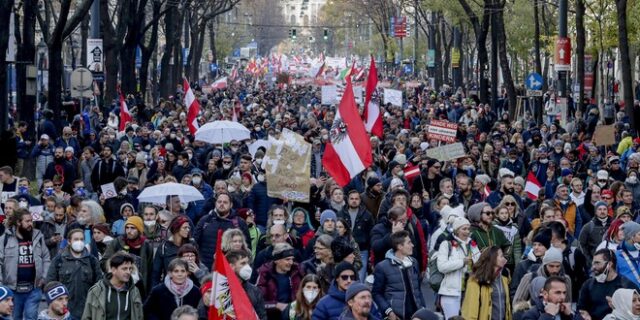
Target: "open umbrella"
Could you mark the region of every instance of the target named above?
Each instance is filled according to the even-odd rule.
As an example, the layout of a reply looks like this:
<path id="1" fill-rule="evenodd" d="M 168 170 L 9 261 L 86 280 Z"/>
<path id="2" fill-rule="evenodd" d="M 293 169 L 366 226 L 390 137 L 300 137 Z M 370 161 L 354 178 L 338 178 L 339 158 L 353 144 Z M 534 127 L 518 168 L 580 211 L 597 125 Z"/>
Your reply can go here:
<path id="1" fill-rule="evenodd" d="M 201 141 L 213 144 L 223 144 L 235 140 L 240 141 L 250 139 L 250 131 L 240 123 L 226 120 L 220 120 L 205 124 L 196 131 L 195 140 Z"/>
<path id="2" fill-rule="evenodd" d="M 188 203 L 194 201 L 204 200 L 203 196 L 195 187 L 188 185 L 170 182 L 145 188 L 138 197 L 139 202 L 158 204 L 166 204 L 166 196 L 178 196 L 182 203 Z"/>

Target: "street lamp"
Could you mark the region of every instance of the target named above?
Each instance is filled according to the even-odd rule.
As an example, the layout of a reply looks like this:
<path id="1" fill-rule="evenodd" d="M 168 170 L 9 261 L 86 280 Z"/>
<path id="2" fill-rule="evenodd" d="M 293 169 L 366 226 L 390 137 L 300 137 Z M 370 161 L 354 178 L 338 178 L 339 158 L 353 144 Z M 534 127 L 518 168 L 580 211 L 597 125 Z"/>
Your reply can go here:
<path id="1" fill-rule="evenodd" d="M 44 59 L 44 57 L 46 53 L 48 47 L 47 46 L 43 39 L 40 39 L 40 41 L 37 46 L 38 60 L 38 70 L 40 71 L 39 82 L 39 86 L 38 84 L 39 91 L 37 95 L 37 104 L 40 109 L 41 107 L 41 99 L 40 95 L 44 92 L 43 81 Z"/>

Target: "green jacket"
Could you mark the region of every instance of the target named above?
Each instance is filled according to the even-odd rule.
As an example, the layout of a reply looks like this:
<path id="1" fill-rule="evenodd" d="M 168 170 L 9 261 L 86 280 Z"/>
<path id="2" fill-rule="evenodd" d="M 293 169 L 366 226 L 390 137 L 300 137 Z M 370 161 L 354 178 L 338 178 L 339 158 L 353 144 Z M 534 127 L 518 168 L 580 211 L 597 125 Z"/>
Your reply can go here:
<path id="1" fill-rule="evenodd" d="M 501 230 L 492 225 L 488 231 L 486 231 L 479 226 L 474 224 L 471 228 L 471 238 L 476 241 L 478 247 L 481 251 L 485 248 L 492 246 L 499 246 L 505 251 L 509 249 L 511 245 L 509 241 Z"/>
<path id="2" fill-rule="evenodd" d="M 108 297 L 115 299 L 117 293 L 110 283 L 111 276 L 110 272 L 105 278 L 97 283 L 89 290 L 82 318 L 82 320 L 107 320 L 107 303 Z M 143 311 L 143 305 L 141 296 L 139 291 L 131 280 L 128 285 L 128 291 L 127 295 L 128 299 L 128 304 L 120 307 L 130 310 L 130 320 L 141 320 L 144 318 Z"/>

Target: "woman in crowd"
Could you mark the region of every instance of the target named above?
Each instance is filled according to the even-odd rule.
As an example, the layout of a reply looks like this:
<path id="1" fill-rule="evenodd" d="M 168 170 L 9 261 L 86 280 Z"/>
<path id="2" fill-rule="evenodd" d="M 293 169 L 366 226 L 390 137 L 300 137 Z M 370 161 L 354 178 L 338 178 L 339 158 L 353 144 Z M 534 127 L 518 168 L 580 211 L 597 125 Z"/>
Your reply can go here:
<path id="1" fill-rule="evenodd" d="M 465 296 L 462 306 L 462 315 L 465 320 L 498 319 L 511 320 L 511 304 L 509 298 L 509 279 L 501 274 L 507 262 L 507 260 L 501 248 L 497 246 L 493 246 L 485 249 L 478 260 L 473 266 L 473 271 L 467 282 Z"/>
<path id="2" fill-rule="evenodd" d="M 197 308 L 201 298 L 201 293 L 199 289 L 188 276 L 188 263 L 180 259 L 174 259 L 168 265 L 167 274 L 163 282 L 153 287 L 144 305 L 144 309 L 145 319 L 158 320 L 170 320 L 172 311 L 183 305 L 188 305 Z"/>
<path id="3" fill-rule="evenodd" d="M 222 242 L 221 244 L 223 253 L 226 253 L 232 250 L 244 250 L 250 253 L 250 250 L 245 240 L 244 235 L 240 229 L 232 228 L 234 229 L 228 229 L 223 232 L 222 237 Z"/>
<path id="4" fill-rule="evenodd" d="M 209 274 L 209 268 L 200 261 L 199 252 L 197 248 L 194 244 L 190 243 L 186 243 L 179 248 L 177 253 L 177 257 L 187 262 L 188 266 L 188 271 L 190 279 L 197 285 L 201 284 L 203 278 Z"/>
<path id="5" fill-rule="evenodd" d="M 282 320 L 310 320 L 314 309 L 319 300 L 321 299 L 324 293 L 320 285 L 320 280 L 318 276 L 314 274 L 307 274 L 302 280 L 298 291 L 297 292 L 295 301 L 291 302 L 284 310 L 282 314 Z"/>
<path id="6" fill-rule="evenodd" d="M 617 289 L 611 298 L 610 304 L 613 310 L 613 312 L 606 316 L 603 320 L 635 320 L 640 319 L 640 294 L 634 289 Z"/>
<path id="7" fill-rule="evenodd" d="M 170 225 L 169 230 L 171 235 L 168 239 L 163 241 L 158 248 L 154 257 L 152 276 L 152 285 L 154 286 L 161 283 L 163 276 L 166 276 L 166 271 L 170 262 L 176 258 L 179 248 L 188 243 L 192 243 L 191 233 L 191 229 L 188 218 L 184 216 L 179 216 L 174 218 Z"/>

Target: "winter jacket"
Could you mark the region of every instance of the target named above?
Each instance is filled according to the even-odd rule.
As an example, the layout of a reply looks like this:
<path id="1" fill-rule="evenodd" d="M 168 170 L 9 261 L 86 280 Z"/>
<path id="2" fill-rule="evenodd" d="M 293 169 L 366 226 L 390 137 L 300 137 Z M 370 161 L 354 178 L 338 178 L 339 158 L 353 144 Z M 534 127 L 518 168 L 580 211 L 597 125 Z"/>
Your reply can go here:
<path id="1" fill-rule="evenodd" d="M 339 290 L 335 282 L 333 282 L 328 292 L 325 296 L 321 298 L 312 314 L 312 320 L 336 320 L 344 310 L 346 306 L 345 296 L 346 292 Z"/>
<path id="2" fill-rule="evenodd" d="M 578 239 L 580 248 L 589 263 L 592 261 L 595 250 L 602 241 L 604 235 L 608 229 L 611 223 L 612 218 L 608 217 L 607 218 L 604 223 L 596 217 L 592 217 L 594 218 L 586 224 L 581 231 Z"/>
<path id="3" fill-rule="evenodd" d="M 379 210 L 381 203 L 384 198 L 384 194 L 375 195 L 369 190 L 361 194 L 361 201 L 365 208 L 370 212 L 374 219 L 376 221 L 379 214 Z"/>
<path id="4" fill-rule="evenodd" d="M 523 260 L 517 264 L 511 280 L 510 287 L 510 291 L 511 299 L 512 301 L 518 286 L 523 277 L 528 273 L 532 271 L 536 271 L 541 263 L 541 259 L 536 258 L 531 249 Z"/>
<path id="5" fill-rule="evenodd" d="M 468 239 L 466 243 L 455 237 L 449 236 L 448 240 L 441 243 L 436 256 L 431 258 L 437 259 L 437 265 L 438 269 L 444 276 L 438 292 L 440 295 L 455 296 L 462 296 L 463 283 L 463 279 L 470 271 L 472 266 L 465 264 L 465 257 L 471 256 L 473 263 L 477 262 L 481 253 L 475 241 Z"/>
<path id="6" fill-rule="evenodd" d="M 154 287 L 161 283 L 163 276 L 165 276 L 168 269 L 169 264 L 177 255 L 179 248 L 174 242 L 172 236 L 169 239 L 162 242 L 155 254 L 153 260 L 153 266 L 151 279 L 151 283 L 152 287 Z M 187 241 L 182 245 L 189 243 L 195 245 L 192 241 Z"/>
<path id="7" fill-rule="evenodd" d="M 338 318 L 338 320 L 355 320 L 353 313 L 349 308 L 345 308 L 343 312 Z M 370 312 L 369 316 L 368 316 L 367 320 L 380 320 L 382 319 L 379 313 L 375 312 L 377 313 Z"/>
<path id="8" fill-rule="evenodd" d="M 45 239 L 45 243 L 50 253 L 50 257 L 55 257 L 58 252 L 60 247 L 60 243 L 55 242 L 50 239 L 57 233 L 61 234 L 59 235 L 63 237 L 66 233 L 67 227 L 66 223 L 68 219 L 65 217 L 64 221 L 60 224 L 56 224 L 52 219 L 48 219 L 43 222 L 39 228 L 43 235 Z M 64 232 L 58 232 L 61 228 Z"/>
<path id="9" fill-rule="evenodd" d="M 278 286 L 274 275 L 276 272 L 274 262 L 267 262 L 258 269 L 258 275 L 257 286 L 262 293 L 266 309 L 270 309 L 274 308 L 278 302 L 290 302 L 296 300 L 296 294 L 301 282 L 303 275 L 302 271 L 297 263 L 292 264 L 291 269 L 288 274 L 290 279 L 291 287 L 291 294 L 290 301 L 277 301 L 277 290 Z"/>
<path id="10" fill-rule="evenodd" d="M 375 266 L 374 275 L 374 281 L 372 289 L 373 299 L 382 312 L 386 314 L 391 311 L 401 319 L 409 318 L 413 314 L 407 314 L 405 308 L 407 299 L 413 299 L 416 308 L 412 313 L 425 306 L 423 295 L 421 289 L 421 284 L 420 271 L 416 260 L 412 257 L 408 257 L 412 264 L 407 265 L 395 255 L 393 251 L 390 250 L 386 253 L 385 260 Z M 406 276 L 408 278 L 411 286 L 408 289 L 404 280 Z"/>
<path id="11" fill-rule="evenodd" d="M 225 218 L 220 217 L 215 210 L 200 219 L 195 228 L 193 235 L 195 242 L 198 246 L 202 263 L 210 267 L 213 263 L 213 256 L 216 250 L 217 236 L 219 230 L 223 231 L 232 228 L 237 228 L 241 230 L 245 236 L 245 241 L 249 244 L 250 237 L 247 225 L 244 220 L 240 218 L 233 212 L 232 212 Z"/>
<path id="12" fill-rule="evenodd" d="M 6 230 L 4 234 L 0 237 L 0 283 L 15 291 L 16 289 L 18 273 L 19 246 L 19 242 L 16 236 L 16 229 L 13 227 Z M 50 256 L 48 248 L 46 246 L 44 236 L 39 230 L 34 228 L 32 238 L 32 251 L 35 268 L 35 278 L 34 284 L 43 283 L 46 279 L 50 264 Z"/>
<path id="13" fill-rule="evenodd" d="M 480 284 L 475 277 L 471 276 L 467 282 L 465 296 L 461 308 L 462 317 L 466 320 L 491 320 L 492 310 L 492 296 L 493 288 L 492 284 Z M 500 280 L 504 289 L 505 309 L 505 316 L 504 320 L 511 320 L 512 316 L 508 282 L 509 284 L 509 280 L 506 276 L 501 276 Z"/>
<path id="14" fill-rule="evenodd" d="M 191 285 L 187 292 L 185 292 L 183 296 L 179 297 L 169 289 L 165 283 L 170 281 L 168 278 L 165 282 L 153 287 L 148 298 L 145 302 L 143 308 L 146 320 L 170 320 L 173 311 L 180 306 L 189 305 L 195 308 L 197 307 L 201 299 L 201 294 L 199 288 L 190 282 Z"/>
<path id="15" fill-rule="evenodd" d="M 364 251 L 369 249 L 370 241 L 369 243 L 369 238 L 371 231 L 375 224 L 374 219 L 370 212 L 366 210 L 365 206 L 360 206 L 357 213 L 356 217 L 355 222 L 351 221 L 351 217 L 347 205 L 337 214 L 338 218 L 344 218 L 348 223 L 350 228 L 352 228 L 352 235 L 358 245 L 359 249 Z M 356 226 L 352 227 L 354 222 Z"/>
<path id="16" fill-rule="evenodd" d="M 267 187 L 266 182 L 259 182 L 254 184 L 248 197 L 244 201 L 244 207 L 248 208 L 252 208 L 255 214 L 255 224 L 262 226 L 266 226 L 268 218 L 268 212 L 272 205 L 281 203 L 277 198 L 268 197 L 267 192 Z"/>
<path id="17" fill-rule="evenodd" d="M 195 223 L 203 216 L 207 214 L 207 212 L 203 212 L 203 208 L 207 200 L 197 200 L 199 201 L 194 201 L 190 203 L 186 211 L 186 215 Z M 211 186 L 203 181 L 200 188 L 197 188 L 199 192 L 203 195 L 204 199 L 208 199 L 213 198 L 214 192 Z"/>
<path id="18" fill-rule="evenodd" d="M 582 316 L 577 312 L 567 316 L 561 313 L 558 313 L 557 316 L 554 316 L 545 312 L 545 307 L 542 300 L 538 300 L 535 306 L 530 309 L 524 313 L 521 320 L 583 320 Z"/>
<path id="19" fill-rule="evenodd" d="M 603 303 L 602 297 L 611 297 L 616 290 L 622 288 L 638 290 L 638 286 L 626 278 L 619 275 L 617 275 L 613 280 L 602 283 L 597 282 L 594 277 L 585 281 L 580 290 L 579 298 L 577 304 L 577 310 L 584 310 L 588 312 L 593 320 L 602 320 L 607 314 L 611 313 L 612 309 L 607 303 Z"/>
<path id="20" fill-rule="evenodd" d="M 107 310 L 111 310 L 115 306 L 120 314 L 128 312 L 131 320 L 144 319 L 142 299 L 140 293 L 131 280 L 125 287 L 125 290 L 119 291 L 111 285 L 110 280 L 112 276 L 109 272 L 104 279 L 92 286 L 88 293 L 84 311 L 82 316 L 82 320 L 96 320 L 117 319 L 117 315 L 111 314 L 109 318 L 107 316 Z"/>
<path id="21" fill-rule="evenodd" d="M 511 244 L 502 231 L 496 227 L 492 225 L 490 226 L 488 231 L 487 231 L 478 225 L 475 224 L 471 226 L 471 238 L 476 241 L 480 250 L 492 246 L 497 246 L 501 247 L 503 251 L 507 251 L 511 248 Z"/>
<path id="22" fill-rule="evenodd" d="M 568 222 L 568 232 L 575 235 L 576 230 L 580 230 L 582 228 L 581 221 L 578 221 L 579 217 L 576 204 L 575 204 L 570 199 L 568 203 L 563 205 L 559 200 L 555 199 L 554 202 L 555 207 L 560 210 L 563 214 L 564 219 Z"/>
<path id="23" fill-rule="evenodd" d="M 528 301 L 531 297 L 530 296 L 530 291 L 531 281 L 535 278 L 539 276 L 546 278 L 550 277 L 549 276 L 545 269 L 545 265 L 540 265 L 536 271 L 530 272 L 523 276 L 520 282 L 515 293 L 512 301 L 513 305 L 517 304 L 524 301 Z M 567 292 L 565 302 L 572 302 L 572 286 L 570 277 L 562 272 L 558 275 L 561 277 L 564 277 L 567 285 Z"/>
<path id="24" fill-rule="evenodd" d="M 31 158 L 36 158 L 36 167 L 42 170 L 37 172 L 43 172 L 49 163 L 53 162 L 54 158 L 54 148 L 52 144 L 50 144 L 43 146 L 38 142 L 32 150 L 31 154 Z"/>
<path id="25" fill-rule="evenodd" d="M 113 182 L 117 177 L 124 177 L 125 173 L 123 168 L 116 160 L 112 159 L 108 159 L 106 162 L 105 159 L 99 159 L 95 164 L 92 170 L 91 179 L 91 183 L 94 190 L 98 191 L 102 185 Z"/>
<path id="26" fill-rule="evenodd" d="M 99 158 L 96 154 L 94 157 L 88 160 L 81 160 L 79 163 L 79 167 L 80 177 L 84 183 L 86 190 L 90 192 L 96 192 L 100 186 L 93 186 L 91 177 L 94 165 L 98 162 Z"/>
<path id="27" fill-rule="evenodd" d="M 88 293 L 91 287 L 103 277 L 103 274 L 99 264 L 98 260 L 85 249 L 82 253 L 80 257 L 77 258 L 72 255 L 69 246 L 63 250 L 52 260 L 47 274 L 47 282 L 54 281 L 58 281 L 65 285 L 71 295 L 69 301 L 68 308 L 71 314 L 75 318 L 81 319 Z"/>
<path id="28" fill-rule="evenodd" d="M 384 260 L 385 255 L 388 250 L 392 249 L 391 244 L 391 223 L 387 218 L 383 217 L 379 221 L 372 229 L 370 239 L 371 247 L 374 257 L 374 265 Z M 415 217 L 411 218 L 405 226 L 405 230 L 409 231 L 412 243 L 414 244 L 414 248 L 412 256 L 417 260 L 422 273 L 426 270 L 428 253 L 427 252 L 427 243 L 421 228 L 421 226 Z"/>
<path id="29" fill-rule="evenodd" d="M 243 281 L 242 286 L 255 310 L 259 320 L 267 320 L 267 315 L 264 301 L 261 290 L 252 284 L 247 281 Z"/>

